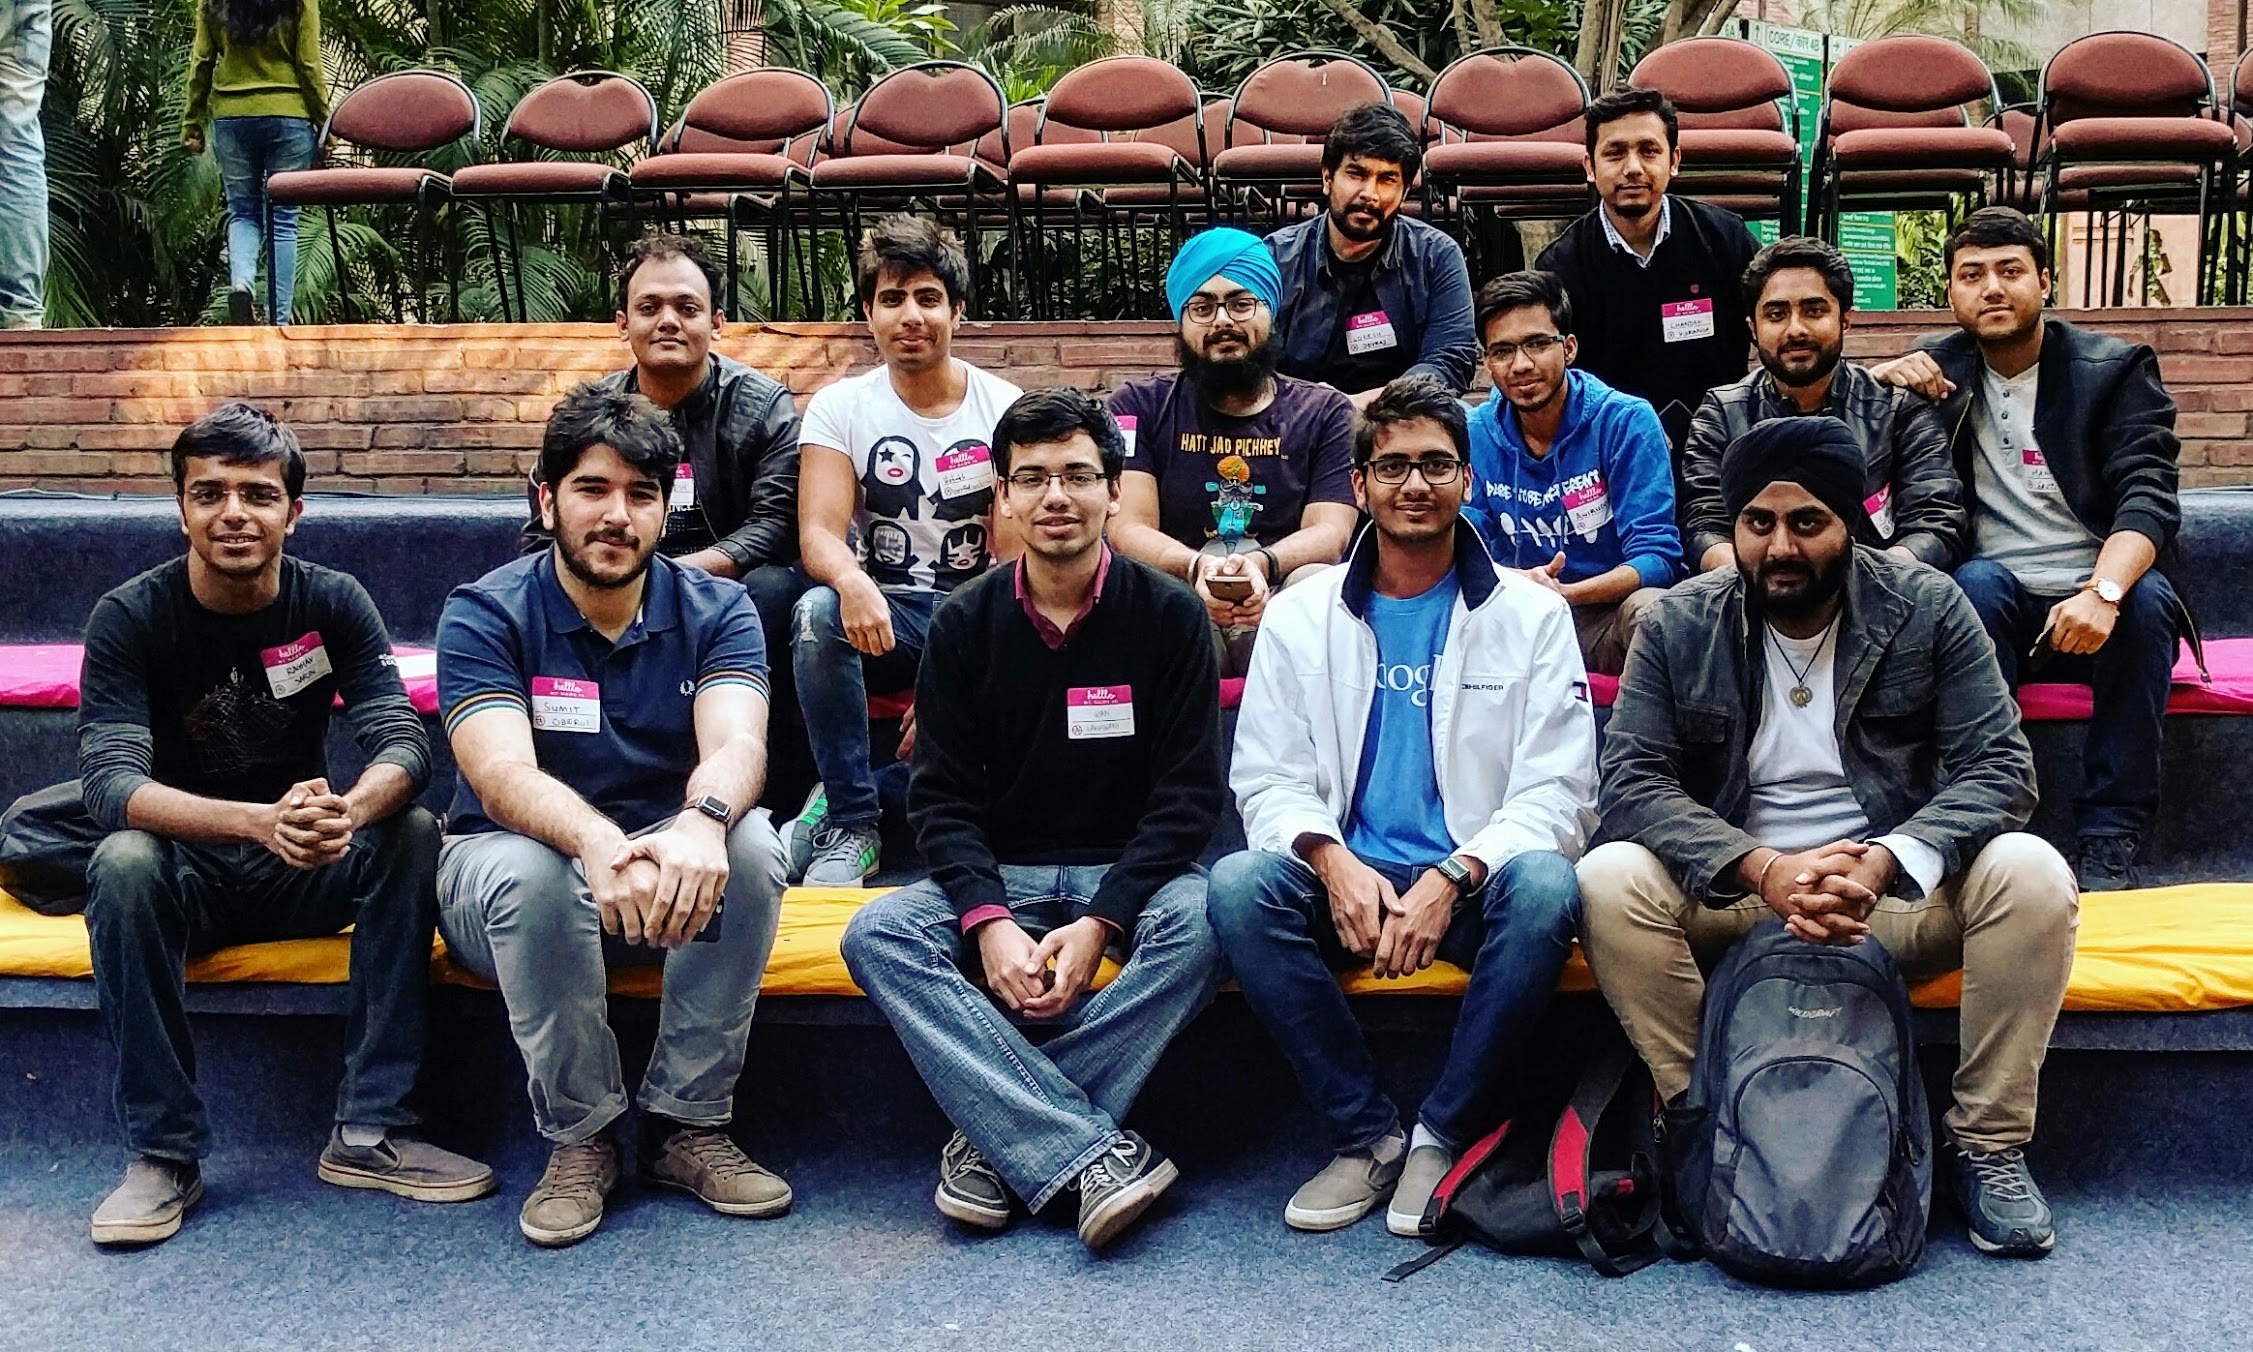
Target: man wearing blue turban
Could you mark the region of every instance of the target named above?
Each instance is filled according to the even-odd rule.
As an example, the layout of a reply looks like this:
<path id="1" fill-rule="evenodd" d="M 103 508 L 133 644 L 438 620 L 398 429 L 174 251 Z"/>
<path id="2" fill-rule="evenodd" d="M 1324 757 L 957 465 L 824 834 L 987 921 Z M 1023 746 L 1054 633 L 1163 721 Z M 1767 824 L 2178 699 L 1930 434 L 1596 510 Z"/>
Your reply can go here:
<path id="1" fill-rule="evenodd" d="M 1125 435 L 1128 455 L 1119 511 L 1108 528 L 1112 548 L 1191 583 L 1205 601 L 1214 624 L 1224 677 L 1243 675 L 1269 592 L 1300 569 L 1337 562 L 1349 541 L 1358 514 L 1351 485 L 1353 409 L 1344 395 L 1325 386 L 1277 375 L 1274 331 L 1283 278 L 1262 240 L 1242 230 L 1215 227 L 1184 242 L 1166 275 L 1167 298 L 1176 320 L 1180 370 L 1130 382 L 1113 395 L 1110 406 Z"/>

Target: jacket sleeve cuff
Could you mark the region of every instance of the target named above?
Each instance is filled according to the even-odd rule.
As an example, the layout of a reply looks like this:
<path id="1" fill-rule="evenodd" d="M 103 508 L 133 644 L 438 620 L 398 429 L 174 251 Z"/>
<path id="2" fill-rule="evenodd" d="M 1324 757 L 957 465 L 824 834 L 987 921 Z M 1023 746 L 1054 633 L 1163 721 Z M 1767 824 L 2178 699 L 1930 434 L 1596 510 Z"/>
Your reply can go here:
<path id="1" fill-rule="evenodd" d="M 989 921 L 1011 917 L 1012 913 L 1005 905 L 987 903 L 979 905 L 960 916 L 960 930 L 966 935 Z"/>
<path id="2" fill-rule="evenodd" d="M 1746 855 L 1763 846 L 1746 833 L 1732 829 L 1729 833 L 1735 838 L 1694 864 L 1692 875 L 1705 874 L 1704 881 L 1695 898 L 1703 906 L 1713 909 L 1723 909 L 1751 893 L 1735 877 L 1736 868 Z"/>
<path id="3" fill-rule="evenodd" d="M 2117 512 L 2111 527 L 2113 532 L 2132 531 L 2143 535 L 2153 542 L 2156 549 L 2163 551 L 2172 540 L 2175 532 L 2173 526 L 2158 514 L 2138 507 Z"/>
<path id="4" fill-rule="evenodd" d="M 1733 538 L 1715 532 L 1702 530 L 1693 533 L 1690 540 L 1691 550 L 1689 558 L 1685 560 L 1686 567 L 1693 575 L 1702 569 L 1702 561 L 1707 551 L 1716 545 L 1733 545 Z"/>
<path id="5" fill-rule="evenodd" d="M 754 565 L 752 553 L 749 549 L 731 537 L 723 537 L 713 543 L 710 547 L 728 559 L 742 572 L 748 572 Z"/>
<path id="6" fill-rule="evenodd" d="M 1631 558 L 1628 563 L 1637 573 L 1641 587 L 1665 589 L 1676 580 L 1677 568 L 1673 562 L 1655 553 Z"/>
<path id="7" fill-rule="evenodd" d="M 964 873 L 958 870 L 942 885 L 965 931 L 969 928 L 968 918 L 982 909 L 996 907 L 1007 909 L 1006 893 L 999 876 L 983 873 Z"/>
<path id="8" fill-rule="evenodd" d="M 1899 873 L 1919 889 L 1919 896 L 1911 897 L 1897 889 L 1896 894 L 1908 900 L 1918 900 L 1931 895 L 1940 885 L 1944 878 L 1945 858 L 1938 849 L 1912 836 L 1893 833 L 1874 838 L 1870 843 L 1885 846 L 1894 857 L 1899 867 Z"/>

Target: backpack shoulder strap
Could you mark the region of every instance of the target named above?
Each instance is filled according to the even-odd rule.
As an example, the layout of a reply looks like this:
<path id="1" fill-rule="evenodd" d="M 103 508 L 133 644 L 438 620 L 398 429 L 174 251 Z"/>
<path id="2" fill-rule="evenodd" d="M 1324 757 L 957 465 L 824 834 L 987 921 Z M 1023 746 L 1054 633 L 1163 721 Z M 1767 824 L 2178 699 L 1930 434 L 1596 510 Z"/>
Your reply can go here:
<path id="1" fill-rule="evenodd" d="M 1595 1269 L 1605 1276 L 1623 1276 L 1649 1265 L 1661 1255 L 1650 1235 L 1660 1216 L 1655 1151 L 1651 1150 L 1647 1126 L 1638 1127 L 1638 1152 L 1648 1163 L 1649 1185 L 1638 1184 L 1633 1232 L 1639 1240 L 1628 1252 L 1614 1256 L 1596 1236 L 1586 1217 L 1592 1201 L 1591 1157 L 1596 1126 L 1636 1064 L 1633 1051 L 1622 1043 L 1613 1046 L 1584 1072 L 1559 1118 L 1550 1145 L 1547 1172 L 1552 1201 L 1560 1224 Z"/>

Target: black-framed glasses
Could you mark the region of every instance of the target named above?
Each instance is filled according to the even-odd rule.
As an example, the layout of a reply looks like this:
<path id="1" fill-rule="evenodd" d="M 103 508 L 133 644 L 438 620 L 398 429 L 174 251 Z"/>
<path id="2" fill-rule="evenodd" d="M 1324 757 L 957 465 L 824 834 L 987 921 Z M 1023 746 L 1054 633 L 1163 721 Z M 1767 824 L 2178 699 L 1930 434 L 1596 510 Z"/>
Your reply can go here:
<path id="1" fill-rule="evenodd" d="M 1247 291 L 1233 293 L 1224 302 L 1205 295 L 1193 295 L 1184 305 L 1183 314 L 1190 322 L 1202 325 L 1211 323 L 1223 308 L 1230 318 L 1239 321 L 1248 320 L 1258 313 L 1265 303 L 1259 296 Z"/>
<path id="2" fill-rule="evenodd" d="M 1011 489 L 1022 492 L 1044 492 L 1052 481 L 1061 481 L 1068 492 L 1088 492 L 1107 482 L 1107 477 L 1100 469 L 1074 468 L 1061 471 L 1043 471 L 1031 469 L 1020 469 L 1008 474 L 1006 481 Z"/>
<path id="3" fill-rule="evenodd" d="M 1512 362 L 1521 351 L 1535 360 L 1540 360 L 1564 341 L 1564 336 L 1559 334 L 1539 334 L 1530 336 L 1518 343 L 1500 342 L 1489 345 L 1484 352 L 1489 361 L 1505 364 Z"/>
<path id="4" fill-rule="evenodd" d="M 236 487 L 222 487 L 204 484 L 193 485 L 185 490 L 184 495 L 195 506 L 207 508 L 219 506 L 232 497 L 238 498 L 248 508 L 268 508 L 282 503 L 286 497 L 285 489 L 268 484 L 253 483 Z"/>
<path id="5" fill-rule="evenodd" d="M 1405 484 L 1411 471 L 1420 473 L 1428 485 L 1440 486 L 1452 483 L 1465 467 L 1465 462 L 1454 457 L 1438 456 L 1415 459 L 1389 456 L 1369 461 L 1365 470 L 1376 482 L 1390 486 Z"/>

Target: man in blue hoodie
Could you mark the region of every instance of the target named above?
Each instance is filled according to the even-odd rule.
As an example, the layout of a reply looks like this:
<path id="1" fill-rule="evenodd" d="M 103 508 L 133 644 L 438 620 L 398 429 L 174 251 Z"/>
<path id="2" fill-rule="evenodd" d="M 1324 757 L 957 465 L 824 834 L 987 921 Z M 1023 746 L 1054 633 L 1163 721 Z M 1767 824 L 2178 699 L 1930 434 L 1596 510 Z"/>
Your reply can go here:
<path id="1" fill-rule="evenodd" d="M 1520 271 L 1492 279 L 1478 292 L 1477 321 L 1496 395 L 1470 414 L 1472 494 L 1466 516 L 1474 521 L 1496 560 L 1558 591 L 1571 604 L 1586 665 L 1591 672 L 1618 675 L 1642 608 L 1682 576 L 1682 547 L 1675 515 L 1674 479 L 1667 436 L 1651 405 L 1571 366 L 1577 353 L 1571 303 L 1560 280 L 1548 272 Z"/>

